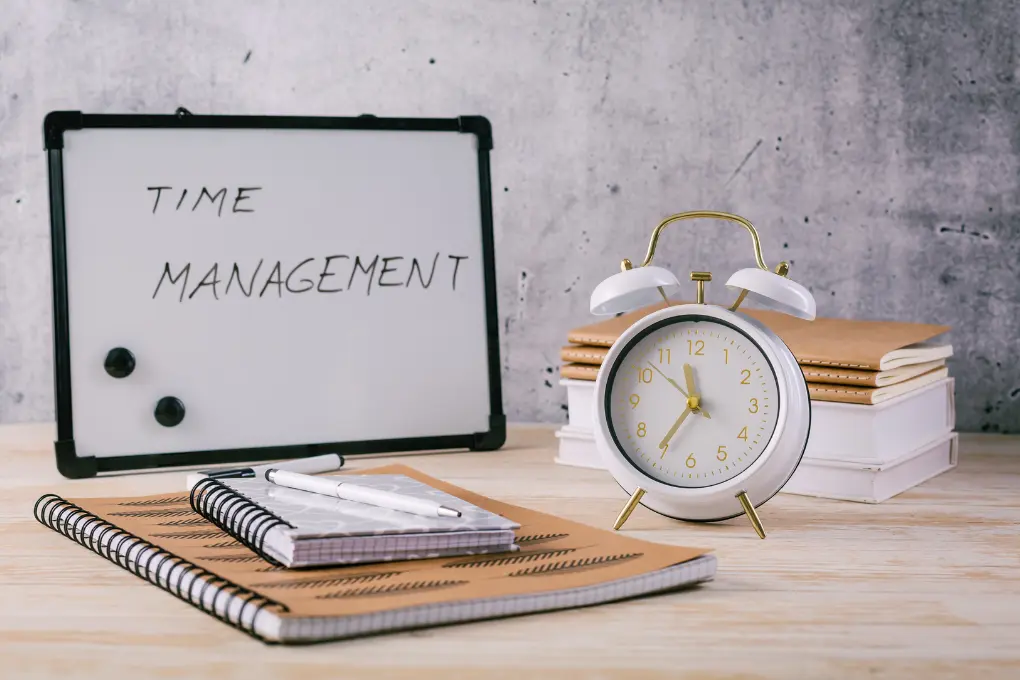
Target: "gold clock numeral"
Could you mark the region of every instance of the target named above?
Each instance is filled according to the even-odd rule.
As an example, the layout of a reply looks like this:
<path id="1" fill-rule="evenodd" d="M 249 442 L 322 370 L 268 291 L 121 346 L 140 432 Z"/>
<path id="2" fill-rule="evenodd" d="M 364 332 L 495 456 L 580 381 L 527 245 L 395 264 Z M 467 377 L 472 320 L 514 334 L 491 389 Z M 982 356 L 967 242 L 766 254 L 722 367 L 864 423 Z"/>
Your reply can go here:
<path id="1" fill-rule="evenodd" d="M 664 355 L 667 364 L 671 364 L 671 350 L 668 348 L 664 350 L 661 348 L 658 350 L 659 354 L 659 364 L 663 363 Z"/>
<path id="2" fill-rule="evenodd" d="M 661 448 L 662 452 L 660 456 L 660 459 L 664 457 L 669 448 L 669 444 L 667 442 L 667 446 Z"/>
<path id="3" fill-rule="evenodd" d="M 747 427 L 745 425 L 737 436 L 738 439 L 743 439 L 741 440 L 747 441 L 748 437 L 747 431 Z"/>
<path id="4" fill-rule="evenodd" d="M 646 368 L 642 369 L 639 369 L 639 382 L 648 383 L 652 381 L 653 376 L 653 372 L 651 368 Z"/>
<path id="5" fill-rule="evenodd" d="M 703 356 L 703 351 L 705 344 L 703 340 L 697 340 L 693 341 L 688 338 L 689 355 L 696 355 Z"/>
<path id="6" fill-rule="evenodd" d="M 751 405 L 748 409 L 750 413 L 758 413 L 758 402 L 756 398 L 751 398 L 750 401 Z"/>
<path id="7" fill-rule="evenodd" d="M 696 460 L 694 457 L 694 453 L 692 453 L 686 458 L 685 463 L 686 467 L 691 468 L 696 467 Z"/>
<path id="8" fill-rule="evenodd" d="M 725 365 L 726 364 L 728 364 L 728 348 L 724 348 Z"/>
<path id="9" fill-rule="evenodd" d="M 641 397 L 633 393 L 630 397 L 630 408 L 637 408 L 637 405 L 641 403 Z"/>
<path id="10" fill-rule="evenodd" d="M 727 453 L 725 445 L 720 445 L 717 450 L 717 454 L 716 456 L 719 461 L 725 461 L 727 457 Z"/>
<path id="11" fill-rule="evenodd" d="M 637 429 L 637 435 L 640 437 L 645 437 L 647 431 L 645 422 L 639 422 Z"/>
<path id="12" fill-rule="evenodd" d="M 740 384 L 745 385 L 749 385 L 750 383 L 751 371 L 748 369 L 743 369 L 741 372 L 743 378 Z"/>

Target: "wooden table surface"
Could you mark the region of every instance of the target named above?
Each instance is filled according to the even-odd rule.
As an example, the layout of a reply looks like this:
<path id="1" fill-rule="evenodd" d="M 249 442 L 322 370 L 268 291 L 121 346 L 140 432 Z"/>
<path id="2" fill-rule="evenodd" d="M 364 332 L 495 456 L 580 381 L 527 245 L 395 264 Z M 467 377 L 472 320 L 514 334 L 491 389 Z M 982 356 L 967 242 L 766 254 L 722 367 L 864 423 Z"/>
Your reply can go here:
<path id="1" fill-rule="evenodd" d="M 1020 678 L 1020 437 L 962 435 L 958 468 L 880 505 L 865 505 L 780 494 L 759 510 L 770 536 L 761 542 L 742 517 L 716 525 L 690 525 L 668 520 L 639 507 L 624 529 L 633 535 L 658 542 L 712 547 L 719 560 L 717 579 L 694 590 L 601 606 L 301 647 L 268 646 L 258 642 L 148 584 L 36 522 L 31 507 L 40 494 L 53 492 L 72 497 L 159 493 L 182 489 L 183 472 L 148 473 L 70 481 L 57 474 L 52 451 L 53 428 L 49 425 L 7 425 L 0 434 L 0 677 L 288 679 L 373 677 L 426 678 L 555 676 L 560 677 L 922 678 Z M 507 445 L 501 452 L 348 458 L 348 467 L 363 468 L 397 460 L 476 492 L 600 527 L 609 527 L 626 498 L 605 472 L 557 466 L 552 426 L 513 427 Z"/>

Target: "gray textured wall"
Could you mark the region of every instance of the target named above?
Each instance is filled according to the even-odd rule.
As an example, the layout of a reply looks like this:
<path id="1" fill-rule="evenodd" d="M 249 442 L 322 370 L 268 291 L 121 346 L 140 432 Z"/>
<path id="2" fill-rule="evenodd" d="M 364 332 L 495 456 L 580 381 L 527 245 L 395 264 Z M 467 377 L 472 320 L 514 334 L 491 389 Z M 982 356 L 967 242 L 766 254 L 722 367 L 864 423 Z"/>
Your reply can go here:
<path id="1" fill-rule="evenodd" d="M 40 124 L 47 110 L 69 108 L 98 112 L 171 112 L 178 104 L 207 113 L 432 116 L 484 113 L 495 125 L 493 169 L 506 407 L 510 418 L 561 421 L 564 395 L 554 372 L 566 328 L 586 321 L 589 290 L 625 256 L 640 260 L 651 228 L 667 213 L 696 208 L 727 209 L 746 216 L 761 228 L 766 261 L 792 260 L 792 276 L 814 290 L 821 314 L 951 323 L 960 429 L 1020 432 L 1020 372 L 1016 360 L 1020 330 L 1020 84 L 1020 5 L 1013 0 L 982 2 L 775 2 L 593 2 L 536 0 L 413 2 L 128 2 L 0 0 L 0 423 L 52 417 L 48 218 Z M 715 270 L 717 279 L 752 262 L 746 235 L 734 226 L 709 222 L 701 231 L 682 224 L 667 232 L 658 265 Z M 728 299 L 720 283 L 710 284 L 709 301 Z"/>

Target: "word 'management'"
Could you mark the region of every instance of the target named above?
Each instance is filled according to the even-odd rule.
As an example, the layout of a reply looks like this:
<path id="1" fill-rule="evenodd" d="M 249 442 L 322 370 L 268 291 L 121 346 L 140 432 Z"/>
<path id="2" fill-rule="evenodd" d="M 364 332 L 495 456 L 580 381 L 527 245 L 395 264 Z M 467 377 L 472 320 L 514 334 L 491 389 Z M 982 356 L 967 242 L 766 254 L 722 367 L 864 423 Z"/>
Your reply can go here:
<path id="1" fill-rule="evenodd" d="M 331 294 L 347 291 L 371 296 L 373 290 L 390 289 L 456 290 L 459 266 L 468 256 L 436 253 L 430 258 L 373 255 L 369 256 L 338 254 L 319 257 L 308 257 L 296 262 L 270 261 L 263 259 L 243 265 L 237 262 L 196 265 L 190 262 L 177 264 L 166 261 L 151 297 L 174 296 L 180 301 L 207 298 L 218 300 L 226 296 L 242 296 L 248 298 L 310 293 Z"/>

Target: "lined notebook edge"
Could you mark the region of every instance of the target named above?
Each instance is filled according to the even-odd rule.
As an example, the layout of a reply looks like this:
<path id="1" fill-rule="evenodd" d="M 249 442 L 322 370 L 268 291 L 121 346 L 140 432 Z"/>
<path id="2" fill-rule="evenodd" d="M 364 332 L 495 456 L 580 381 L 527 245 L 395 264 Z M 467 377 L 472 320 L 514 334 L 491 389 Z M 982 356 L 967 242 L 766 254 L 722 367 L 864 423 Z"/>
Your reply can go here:
<path id="1" fill-rule="evenodd" d="M 667 592 L 714 579 L 716 567 L 716 556 L 706 553 L 668 567 L 609 582 L 553 591 L 455 602 L 432 603 L 409 608 L 335 617 L 290 616 L 286 605 L 223 577 L 150 542 L 67 500 L 57 494 L 47 493 L 38 498 L 32 511 L 38 522 L 127 571 L 226 624 L 266 643 L 302 643 L 321 642 L 386 632 L 507 617 L 609 603 L 649 594 Z"/>
<path id="2" fill-rule="evenodd" d="M 296 644 L 345 639 L 382 633 L 504 618 L 612 603 L 652 594 L 664 594 L 714 580 L 718 559 L 710 552 L 665 568 L 603 583 L 544 592 L 452 602 L 435 603 L 400 609 L 337 617 L 278 616 L 268 612 L 263 624 L 265 635 L 278 635 L 281 642 Z"/>

